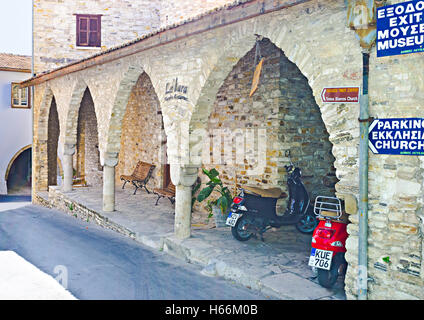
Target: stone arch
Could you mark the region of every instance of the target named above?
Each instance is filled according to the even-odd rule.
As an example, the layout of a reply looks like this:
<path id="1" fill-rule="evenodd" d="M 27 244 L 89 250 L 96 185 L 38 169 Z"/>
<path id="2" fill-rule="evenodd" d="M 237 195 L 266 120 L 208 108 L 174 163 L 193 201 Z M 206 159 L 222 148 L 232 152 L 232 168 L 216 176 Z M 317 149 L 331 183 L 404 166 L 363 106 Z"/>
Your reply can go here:
<path id="1" fill-rule="evenodd" d="M 77 115 L 76 128 L 73 128 L 72 122 L 67 124 L 72 125 L 71 130 L 72 134 L 69 138 L 73 139 L 67 142 L 72 145 L 75 141 L 76 148 L 76 152 L 73 158 L 73 167 L 76 171 L 76 175 L 80 178 L 82 183 L 86 183 L 89 185 L 97 185 L 101 184 L 102 178 L 102 168 L 100 165 L 99 138 L 98 121 L 93 98 L 90 91 L 90 89 L 87 85 L 84 90 L 80 105 L 77 111 Z M 75 134 L 75 138 L 71 137 Z"/>
<path id="2" fill-rule="evenodd" d="M 146 72 L 142 72 L 139 76 L 130 93 L 124 115 L 121 124 L 121 133 L 120 146 L 118 158 L 118 163 L 116 167 L 115 180 L 117 184 L 120 184 L 120 175 L 129 175 L 136 166 L 138 161 L 143 161 L 155 165 L 152 175 L 147 185 L 150 190 L 164 186 L 166 177 L 164 176 L 165 168 L 165 157 L 166 143 L 163 120 L 161 111 L 159 98 L 156 94 L 152 81 Z"/>
<path id="3" fill-rule="evenodd" d="M 48 123 L 47 130 L 48 134 L 47 143 L 47 180 L 48 186 L 53 185 L 57 185 L 57 175 L 58 173 L 57 169 L 58 165 L 58 148 L 60 133 L 60 127 L 59 114 L 57 109 L 57 105 L 55 97 L 53 97 L 51 103 L 48 119 Z"/>
<path id="4" fill-rule="evenodd" d="M 52 159 L 51 154 L 49 157 L 49 139 L 52 140 L 49 136 L 49 120 L 50 122 L 52 106 L 56 107 L 56 102 L 54 94 L 50 86 L 47 84 L 44 89 L 41 101 L 39 112 L 36 116 L 37 122 L 35 126 L 35 132 L 33 144 L 33 151 L 35 159 L 34 166 L 34 182 L 33 180 L 34 191 L 47 191 L 49 184 L 49 176 L 51 181 L 53 181 L 51 169 L 52 165 L 49 165 L 49 159 Z M 56 143 L 55 159 L 57 159 L 57 147 L 59 135 L 56 136 L 57 142 Z M 60 131 L 60 124 L 58 119 L 56 125 L 58 130 Z"/>
<path id="5" fill-rule="evenodd" d="M 285 54 L 268 39 L 264 38 L 258 42 L 264 61 L 259 87 L 253 97 L 248 97 L 253 75 L 255 55 L 255 43 L 250 49 L 235 65 L 226 77 L 216 94 L 207 97 L 213 101 L 202 109 L 213 108 L 207 121 L 196 127 L 207 127 L 206 135 L 214 142 L 212 151 L 206 140 L 205 151 L 212 162 L 202 161 L 209 170 L 209 163 L 220 172 L 222 180 L 235 192 L 241 184 L 258 184 L 269 187 L 280 186 L 287 192 L 285 171 L 283 167 L 290 159 L 302 168 L 305 185 L 309 191 L 312 201 L 318 195 L 334 196 L 335 173 L 333 168 L 334 158 L 331 152 L 332 145 L 328 140 L 328 136 L 309 84 L 296 65 L 289 61 Z M 285 201 L 282 201 L 280 211 L 284 211 Z M 224 142 L 224 154 L 221 148 L 222 138 Z M 286 155 L 285 151 L 291 151 L 290 158 Z M 252 143 L 258 145 L 252 150 Z M 260 144 L 263 148 L 259 156 Z M 233 149 L 234 145 L 237 146 L 235 154 Z"/>
<path id="6" fill-rule="evenodd" d="M 28 145 L 18 150 L 11 159 L 6 169 L 5 178 L 8 195 L 12 191 L 18 191 L 22 194 L 22 188 L 28 187 L 31 181 L 32 157 L 32 145 Z M 14 189 L 17 187 L 19 189 Z"/>
<path id="7" fill-rule="evenodd" d="M 156 96 L 159 97 L 156 89 L 158 85 L 152 79 L 150 69 L 149 67 L 138 64 L 136 65 L 131 65 L 125 73 L 119 84 L 119 85 L 113 104 L 110 115 L 107 131 L 105 153 L 102 158 L 109 158 L 107 157 L 117 158 L 120 150 L 120 146 L 122 129 L 122 123 L 128 103 L 132 90 L 140 77 L 144 72 L 151 79 L 153 88 L 154 88 Z M 159 98 L 159 109 L 161 109 L 160 100 Z"/>
<path id="8" fill-rule="evenodd" d="M 334 130 L 328 119 L 334 112 L 334 108 L 330 108 L 321 101 L 320 95 L 323 85 L 340 85 L 350 81 L 343 78 L 339 70 L 332 67 L 324 74 L 323 69 L 327 63 L 330 63 L 325 55 L 318 50 L 326 51 L 326 48 L 318 49 L 310 42 L 301 40 L 297 34 L 292 29 L 289 23 L 279 17 L 275 17 L 271 16 L 258 18 L 249 23 L 240 23 L 229 30 L 227 37 L 229 43 L 219 48 L 219 52 L 213 53 L 218 57 L 215 64 L 211 64 L 207 69 L 198 80 L 201 88 L 189 123 L 191 159 L 199 159 L 201 154 L 205 128 L 211 109 L 211 104 L 215 96 L 226 77 L 242 56 L 252 49 L 256 36 L 267 38 L 286 55 L 289 61 L 295 64 L 302 74 L 306 78 L 311 89 L 316 103 L 320 109 L 323 122 L 329 134 L 329 139 L 333 146 L 333 155 L 338 141 L 334 141 L 339 133 Z M 345 56 L 341 54 L 334 58 L 340 59 L 340 65 L 345 64 Z M 337 161 L 344 161 L 336 157 L 335 166 L 337 170 Z M 350 136 L 349 140 L 354 144 L 354 137 Z M 354 36 L 348 33 L 346 36 L 351 36 L 354 43 Z M 361 56 L 359 47 L 357 57 Z M 355 172 L 344 173 L 346 176 Z M 338 32 L 345 34 L 344 29 Z M 335 65 L 333 60 L 330 65 Z M 351 185 L 352 181 L 346 183 Z M 193 135 L 193 131 L 198 133 Z"/>
<path id="9" fill-rule="evenodd" d="M 198 81 L 201 85 L 200 93 L 195 103 L 195 108 L 192 115 L 190 123 L 190 131 L 200 128 L 209 115 L 211 110 L 211 97 L 215 97 L 216 94 L 227 76 L 238 62 L 247 52 L 251 50 L 255 42 L 256 37 L 263 38 L 267 38 L 275 45 L 284 52 L 288 59 L 295 64 L 307 79 L 313 91 L 317 104 L 321 105 L 319 94 L 320 90 L 311 80 L 319 77 L 320 70 L 314 72 L 313 67 L 316 60 L 305 45 L 300 44 L 294 39 L 293 35 L 289 36 L 286 28 L 283 24 L 279 32 L 270 32 L 266 27 L 266 23 L 261 24 L 257 22 L 250 28 L 244 28 L 240 25 L 235 28 L 228 37 L 233 40 L 223 47 L 220 48 L 220 53 L 214 64 L 205 72 L 206 76 L 203 81 Z"/>
<path id="10" fill-rule="evenodd" d="M 77 142 L 77 135 L 78 117 L 81 104 L 84 94 L 89 87 L 88 86 L 85 81 L 81 79 L 77 79 L 77 80 L 72 91 L 72 94 L 70 98 L 65 124 L 65 132 L 64 143 L 66 144 L 75 145 Z"/>
<path id="11" fill-rule="evenodd" d="M 54 97 L 53 90 L 49 87 L 51 86 L 46 86 L 43 96 L 42 101 L 40 106 L 40 110 L 38 118 L 38 140 L 41 141 L 47 141 L 48 135 L 47 126 L 48 128 L 48 121 L 50 110 L 51 104 Z"/>

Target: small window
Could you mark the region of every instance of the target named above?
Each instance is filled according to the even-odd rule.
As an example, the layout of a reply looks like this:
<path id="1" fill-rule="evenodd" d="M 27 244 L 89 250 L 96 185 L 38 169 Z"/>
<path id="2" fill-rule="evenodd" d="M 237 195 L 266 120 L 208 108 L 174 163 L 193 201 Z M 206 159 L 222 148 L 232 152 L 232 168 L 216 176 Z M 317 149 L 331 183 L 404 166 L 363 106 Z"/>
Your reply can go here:
<path id="1" fill-rule="evenodd" d="M 90 15 L 76 14 L 76 45 L 84 47 L 101 47 L 101 15 Z"/>
<path id="2" fill-rule="evenodd" d="M 14 108 L 30 108 L 30 104 L 28 91 L 28 87 L 24 88 L 20 88 L 19 83 L 12 82 L 11 85 L 11 107 Z"/>

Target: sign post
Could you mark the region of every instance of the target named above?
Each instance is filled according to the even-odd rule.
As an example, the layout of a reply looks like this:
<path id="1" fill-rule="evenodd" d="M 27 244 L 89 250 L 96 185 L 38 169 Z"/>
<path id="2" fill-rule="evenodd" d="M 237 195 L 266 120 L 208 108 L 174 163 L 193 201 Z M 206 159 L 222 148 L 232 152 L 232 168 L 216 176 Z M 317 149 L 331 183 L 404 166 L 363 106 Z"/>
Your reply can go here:
<path id="1" fill-rule="evenodd" d="M 389 119 L 377 119 L 372 122 L 369 128 L 369 147 L 374 154 L 408 155 L 424 155 L 424 118 L 391 118 Z"/>

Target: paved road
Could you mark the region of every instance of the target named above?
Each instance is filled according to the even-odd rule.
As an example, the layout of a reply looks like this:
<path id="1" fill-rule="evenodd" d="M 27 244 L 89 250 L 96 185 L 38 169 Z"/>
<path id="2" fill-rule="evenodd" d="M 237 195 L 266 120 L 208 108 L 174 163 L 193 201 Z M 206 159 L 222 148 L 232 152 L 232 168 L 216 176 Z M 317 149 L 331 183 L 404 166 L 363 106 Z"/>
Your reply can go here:
<path id="1" fill-rule="evenodd" d="M 256 300 L 267 299 L 264 295 L 222 279 L 203 276 L 200 272 L 201 267 L 185 263 L 162 252 L 153 252 L 151 249 L 121 235 L 57 211 L 38 206 L 31 205 L 15 208 L 16 198 L 0 197 L 0 250 L 12 250 L 43 271 L 54 277 L 67 275 L 67 288 L 77 299 L 154 299 L 163 300 L 204 299 L 213 300 L 217 299 Z"/>

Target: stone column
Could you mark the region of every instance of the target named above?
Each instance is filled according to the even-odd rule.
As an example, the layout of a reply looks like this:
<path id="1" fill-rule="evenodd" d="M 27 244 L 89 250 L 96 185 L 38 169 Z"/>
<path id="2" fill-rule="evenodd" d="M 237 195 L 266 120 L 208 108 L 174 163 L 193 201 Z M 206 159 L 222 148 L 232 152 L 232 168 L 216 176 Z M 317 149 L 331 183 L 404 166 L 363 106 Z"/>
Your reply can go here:
<path id="1" fill-rule="evenodd" d="M 73 156 L 75 152 L 75 145 L 73 144 L 65 144 L 64 146 L 63 159 L 63 171 L 64 177 L 62 190 L 64 191 L 62 192 L 67 192 L 72 191 L 73 179 Z"/>
<path id="2" fill-rule="evenodd" d="M 112 154 L 108 153 L 104 160 L 103 175 L 103 211 L 107 211 L 110 212 L 115 210 L 115 167 L 118 162 L 118 154 Z"/>
<path id="3" fill-rule="evenodd" d="M 198 176 L 198 166 L 189 166 L 171 165 L 171 179 L 176 188 L 175 216 L 174 231 L 175 236 L 180 239 L 190 238 L 191 233 L 191 216 L 192 186 L 195 182 Z"/>

